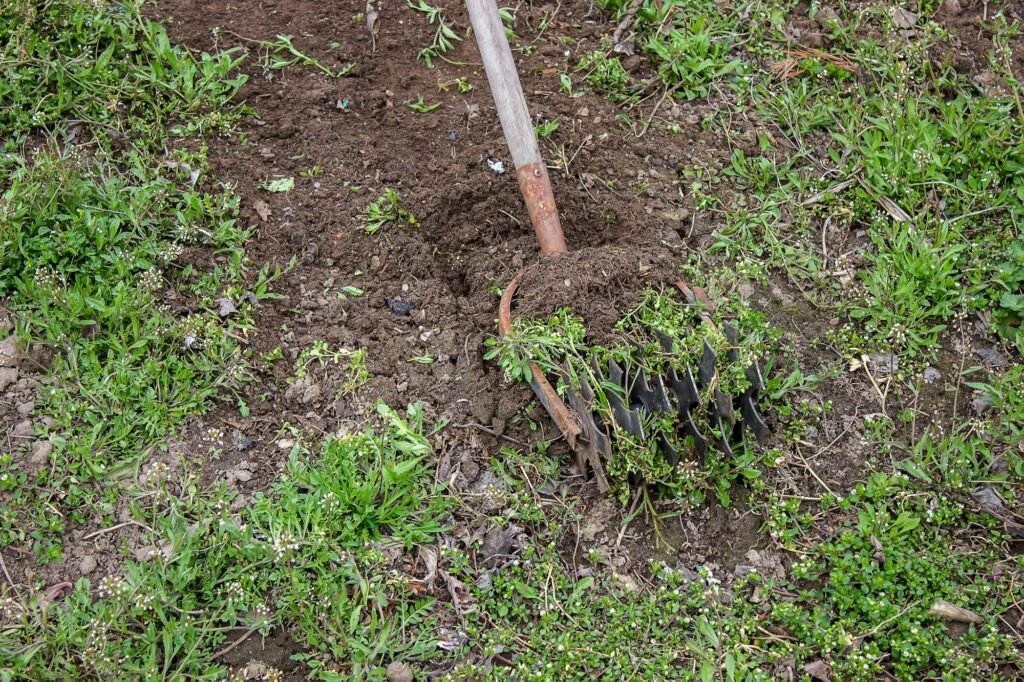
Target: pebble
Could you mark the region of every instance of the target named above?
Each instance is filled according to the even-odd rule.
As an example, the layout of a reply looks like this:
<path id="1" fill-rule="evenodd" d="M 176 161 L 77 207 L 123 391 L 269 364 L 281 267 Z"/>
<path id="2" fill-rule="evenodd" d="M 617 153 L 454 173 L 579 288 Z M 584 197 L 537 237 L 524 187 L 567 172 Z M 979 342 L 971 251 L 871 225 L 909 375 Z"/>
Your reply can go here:
<path id="1" fill-rule="evenodd" d="M 42 465 L 47 463 L 53 450 L 53 443 L 48 439 L 42 439 L 34 443 L 30 460 L 32 464 Z"/>
<path id="2" fill-rule="evenodd" d="M 17 344 L 17 337 L 13 336 L 8 336 L 0 342 L 0 367 L 9 368 L 14 368 L 18 367 L 23 357 L 23 354 Z"/>
<path id="3" fill-rule="evenodd" d="M 301 398 L 301 404 L 308 404 L 317 400 L 321 397 L 322 390 L 319 384 L 313 384 L 305 390 Z"/>
<path id="4" fill-rule="evenodd" d="M 13 430 L 12 436 L 16 438 L 34 438 L 34 428 L 31 420 L 26 419 L 16 425 Z"/>
<path id="5" fill-rule="evenodd" d="M 392 662 L 387 666 L 386 673 L 388 682 L 413 682 L 414 678 L 413 672 L 407 664 L 399 662 Z"/>
<path id="6" fill-rule="evenodd" d="M 18 380 L 19 370 L 13 367 L 0 367 L 0 392 L 6 391 L 7 388 Z"/>
<path id="7" fill-rule="evenodd" d="M 90 575 L 97 567 L 97 561 L 95 557 L 91 555 L 83 557 L 79 565 L 79 570 L 82 575 Z"/>
<path id="8" fill-rule="evenodd" d="M 144 546 L 135 550 L 134 555 L 137 562 L 141 563 L 145 563 L 159 556 L 160 552 L 158 548 L 151 546 Z"/>

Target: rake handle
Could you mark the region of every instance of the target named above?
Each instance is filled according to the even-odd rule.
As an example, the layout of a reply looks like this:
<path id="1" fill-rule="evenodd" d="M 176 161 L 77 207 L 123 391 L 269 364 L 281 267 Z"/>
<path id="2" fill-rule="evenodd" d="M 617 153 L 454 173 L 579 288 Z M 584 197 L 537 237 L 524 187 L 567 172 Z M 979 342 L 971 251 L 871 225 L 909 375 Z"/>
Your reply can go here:
<path id="1" fill-rule="evenodd" d="M 567 250 L 549 177 L 535 137 L 533 127 L 513 57 L 498 10 L 496 0 L 466 0 L 471 22 L 504 134 L 516 168 L 517 178 L 542 252 L 546 255 L 557 255 Z"/>

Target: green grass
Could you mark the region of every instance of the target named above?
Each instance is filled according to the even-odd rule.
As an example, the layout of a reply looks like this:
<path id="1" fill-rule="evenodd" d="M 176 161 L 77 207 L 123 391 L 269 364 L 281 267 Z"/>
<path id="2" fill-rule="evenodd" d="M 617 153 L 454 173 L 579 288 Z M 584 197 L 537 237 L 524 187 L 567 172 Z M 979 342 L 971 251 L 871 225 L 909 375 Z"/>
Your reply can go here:
<path id="1" fill-rule="evenodd" d="M 228 669 L 217 657 L 227 644 L 251 629 L 260 637 L 282 628 L 304 652 L 297 656 L 319 680 L 383 679 L 382 661 L 423 659 L 436 652 L 430 613 L 434 598 L 418 596 L 395 570 L 394 550 L 402 557 L 419 544 L 429 544 L 444 528 L 443 516 L 449 503 L 435 490 L 424 460 L 431 454 L 420 407 L 410 407 L 405 416 L 380 405 L 381 427 L 326 440 L 311 451 L 297 444 L 290 453 L 285 476 L 266 493 L 258 494 L 240 514 L 229 511 L 233 495 L 223 488 L 200 490 L 195 476 L 171 477 L 166 467 L 153 469 L 138 492 L 133 517 L 149 529 L 145 536 L 159 554 L 147 563 L 125 562 L 123 573 L 101 577 L 95 586 L 83 578 L 63 602 L 49 602 L 35 590 L 4 603 L 7 620 L 0 634 L 0 658 L 9 679 L 58 680 L 84 676 L 208 680 L 225 678 Z"/>
<path id="2" fill-rule="evenodd" d="M 60 557 L 62 530 L 95 514 L 110 514 L 113 491 L 106 486 L 138 465 L 150 446 L 158 445 L 186 415 L 204 411 L 214 397 L 232 391 L 246 376 L 245 361 L 230 332 L 249 323 L 245 309 L 228 324 L 218 318 L 212 299 L 232 293 L 247 271 L 242 245 L 249 233 L 237 221 L 237 196 L 209 181 L 205 146 L 193 151 L 175 148 L 175 137 L 223 130 L 239 115 L 228 100 L 245 79 L 232 73 L 239 60 L 229 53 L 196 57 L 170 44 L 162 28 L 142 19 L 135 4 L 122 7 L 74 2 L 28 3 L 7 3 L 0 14 L 4 64 L 16 77 L 3 84 L 0 126 L 6 133 L 0 169 L 6 176 L 0 222 L 0 290 L 17 319 L 16 333 L 26 343 L 40 344 L 54 353 L 51 383 L 41 391 L 38 409 L 57 418 L 48 433 L 54 446 L 50 461 L 31 472 L 12 451 L 0 458 L 6 511 L 0 522 L 0 544 L 33 552 L 42 564 Z M 222 254 L 223 264 L 204 274 L 180 261 L 185 250 Z M 164 295 L 176 291 L 187 300 L 190 315 L 171 311 Z"/>

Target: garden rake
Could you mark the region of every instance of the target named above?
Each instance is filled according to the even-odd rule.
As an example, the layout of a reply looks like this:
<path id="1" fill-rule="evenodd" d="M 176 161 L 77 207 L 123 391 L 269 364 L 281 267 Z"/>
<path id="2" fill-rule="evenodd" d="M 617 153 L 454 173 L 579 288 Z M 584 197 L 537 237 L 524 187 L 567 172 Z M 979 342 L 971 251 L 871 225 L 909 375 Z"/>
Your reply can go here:
<path id="1" fill-rule="evenodd" d="M 716 382 L 717 355 L 705 339 L 695 375 L 691 369 L 680 371 L 669 368 L 664 375 L 650 375 L 638 364 L 592 361 L 592 377 L 600 384 L 610 383 L 621 390 L 606 392 L 612 419 L 618 427 L 644 441 L 643 416 L 673 413 L 682 438 L 689 438 L 701 456 L 710 446 L 728 454 L 747 426 L 760 441 L 769 430 L 758 409 L 758 400 L 765 382 L 755 361 L 743 370 L 750 386 L 739 395 L 726 395 Z M 470 18 L 503 131 L 515 166 L 519 184 L 542 254 L 557 257 L 567 249 L 545 163 L 542 159 L 512 54 L 495 0 L 466 0 Z M 564 372 L 561 377 L 566 388 L 567 406 L 535 361 L 529 363 L 533 390 L 575 453 L 581 474 L 590 468 L 602 492 L 609 488 L 602 461 L 613 456 L 610 424 L 594 409 L 596 390 L 584 379 L 572 383 Z M 512 331 L 511 302 L 529 268 L 519 272 L 504 290 L 499 309 L 499 331 L 504 337 Z M 698 308 L 703 324 L 714 325 L 710 312 L 714 309 L 701 289 L 680 281 L 676 283 L 688 303 Z M 739 331 L 730 324 L 722 324 L 722 331 L 730 344 L 728 361 L 739 363 Z M 665 459 L 674 466 L 681 455 L 662 433 L 658 447 Z M 704 410 L 713 435 L 700 427 L 693 416 Z M 672 339 L 663 334 L 657 334 L 664 353 L 673 353 Z M 702 401 L 702 392 L 710 397 Z"/>

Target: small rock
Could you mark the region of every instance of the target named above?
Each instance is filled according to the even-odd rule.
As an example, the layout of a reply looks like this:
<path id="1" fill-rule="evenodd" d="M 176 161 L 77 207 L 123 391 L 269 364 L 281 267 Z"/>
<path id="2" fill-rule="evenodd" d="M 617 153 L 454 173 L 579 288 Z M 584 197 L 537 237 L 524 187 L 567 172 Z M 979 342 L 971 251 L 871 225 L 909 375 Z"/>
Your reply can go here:
<path id="1" fill-rule="evenodd" d="M 300 400 L 307 390 L 313 385 L 312 377 L 306 376 L 298 379 L 291 384 L 286 390 L 284 396 L 286 400 L 291 401 Z"/>
<path id="2" fill-rule="evenodd" d="M 6 391 L 7 388 L 18 380 L 19 374 L 19 370 L 15 367 L 0 367 L 0 392 Z"/>
<path id="3" fill-rule="evenodd" d="M 35 401 L 27 401 L 18 404 L 16 409 L 20 416 L 24 417 L 28 417 L 33 411 L 35 407 Z"/>
<path id="4" fill-rule="evenodd" d="M 290 439 L 282 439 L 276 442 L 279 449 L 286 450 L 291 449 L 295 444 L 294 440 Z"/>
<path id="5" fill-rule="evenodd" d="M 241 436 L 236 439 L 235 448 L 237 452 L 244 452 L 252 449 L 257 446 L 258 442 L 255 438 L 245 436 Z"/>
<path id="6" fill-rule="evenodd" d="M 16 438 L 26 439 L 34 437 L 34 428 L 31 420 L 26 419 L 18 423 L 14 428 L 11 435 Z"/>
<path id="7" fill-rule="evenodd" d="M 504 529 L 496 527 L 491 529 L 484 538 L 481 552 L 483 557 L 483 561 L 485 565 L 497 563 L 496 559 L 510 555 L 512 551 L 514 537 L 522 530 L 515 526 L 510 526 Z"/>
<path id="8" fill-rule="evenodd" d="M 215 299 L 218 306 L 218 315 L 223 318 L 228 317 L 237 311 L 237 307 L 232 299 L 226 297 Z"/>
<path id="9" fill-rule="evenodd" d="M 37 465 L 43 465 L 47 463 L 53 450 L 53 443 L 48 439 L 42 439 L 35 442 L 32 449 L 32 453 L 30 458 L 30 462 Z"/>
<path id="10" fill-rule="evenodd" d="M 409 316 L 414 308 L 414 303 L 410 301 L 391 298 L 389 297 L 385 299 L 388 307 L 395 315 L 402 316 Z"/>
<path id="11" fill-rule="evenodd" d="M 994 347 L 983 347 L 974 349 L 975 354 L 979 356 L 985 363 L 997 368 L 1005 366 L 1007 362 L 1006 358 L 1001 354 L 997 348 L 993 346 Z"/>
<path id="12" fill-rule="evenodd" d="M 18 346 L 18 341 L 17 337 L 10 335 L 0 341 L 0 367 L 9 368 L 15 368 L 19 366 L 24 356 Z"/>
<path id="13" fill-rule="evenodd" d="M 893 23 L 900 29 L 909 29 L 916 25 L 920 16 L 913 12 L 899 8 L 895 8 L 892 12 Z"/>
<path id="14" fill-rule="evenodd" d="M 161 555 L 160 549 L 152 546 L 144 546 L 135 550 L 134 555 L 137 562 L 142 563 L 148 562 Z"/>
<path id="15" fill-rule="evenodd" d="M 407 664 L 399 662 L 392 662 L 387 666 L 386 673 L 388 682 L 413 682 L 414 678 L 413 672 Z"/>
<path id="16" fill-rule="evenodd" d="M 872 353 L 869 357 L 870 368 L 876 375 L 885 376 L 894 373 L 899 369 L 900 363 L 900 358 L 894 353 L 890 352 L 888 353 Z"/>
<path id="17" fill-rule="evenodd" d="M 941 379 L 942 375 L 940 371 L 933 367 L 929 366 L 930 367 L 926 367 L 923 373 L 923 378 L 925 382 L 929 384 L 933 384 L 940 379 Z"/>
<path id="18" fill-rule="evenodd" d="M 311 265 L 315 263 L 319 252 L 318 244 L 314 242 L 311 242 L 307 244 L 302 256 L 301 260 L 304 265 Z"/>
<path id="19" fill-rule="evenodd" d="M 322 390 L 319 384 L 313 384 L 306 389 L 302 395 L 300 402 L 303 404 L 309 404 L 321 398 Z"/>
<path id="20" fill-rule="evenodd" d="M 244 483 L 250 481 L 252 478 L 252 473 L 243 469 L 236 469 L 229 474 L 229 478 L 233 478 L 237 481 Z"/>
<path id="21" fill-rule="evenodd" d="M 977 415 L 982 416 L 994 410 L 994 404 L 990 396 L 985 395 L 974 398 L 971 403 L 973 409 Z"/>
<path id="22" fill-rule="evenodd" d="M 403 381 L 396 384 L 396 391 L 400 394 L 404 393 L 408 389 L 409 383 L 408 381 Z"/>
<path id="23" fill-rule="evenodd" d="M 87 555 L 81 559 L 79 566 L 80 573 L 83 575 L 90 575 L 97 567 L 97 559 L 92 555 Z"/>
<path id="24" fill-rule="evenodd" d="M 615 579 L 624 590 L 628 593 L 635 594 L 640 592 L 641 588 L 634 578 L 626 574 L 618 573 L 614 573 L 613 575 Z"/>

